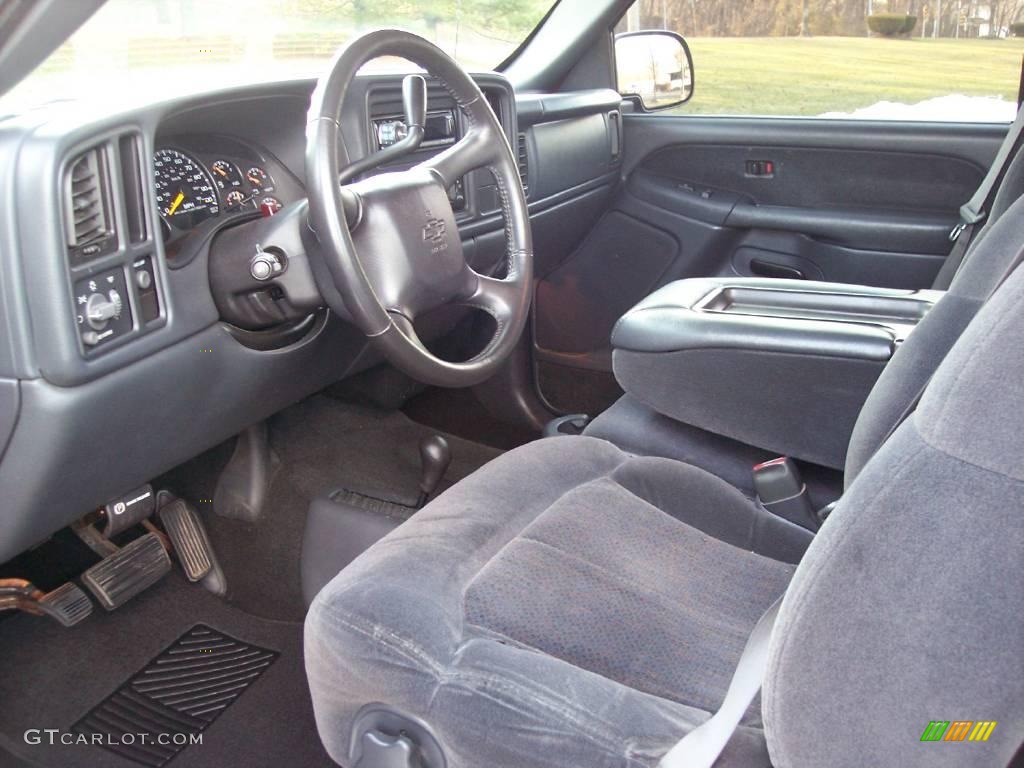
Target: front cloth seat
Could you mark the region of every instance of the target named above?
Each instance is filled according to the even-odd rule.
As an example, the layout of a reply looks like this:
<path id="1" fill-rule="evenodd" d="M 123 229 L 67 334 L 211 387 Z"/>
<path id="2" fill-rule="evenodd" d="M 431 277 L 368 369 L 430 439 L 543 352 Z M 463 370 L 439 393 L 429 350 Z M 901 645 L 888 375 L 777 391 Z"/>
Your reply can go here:
<path id="1" fill-rule="evenodd" d="M 319 732 L 332 758 L 350 768 L 358 756 L 366 710 L 386 709 L 435 739 L 445 756 L 428 768 L 654 766 L 673 744 L 718 708 L 751 628 L 777 596 L 786 593 L 772 636 L 764 688 L 716 765 L 788 768 L 839 766 L 1005 766 L 1024 732 L 1024 526 L 1024 268 L 1016 270 L 970 324 L 932 379 L 916 409 L 868 461 L 801 559 L 802 544 L 764 530 L 769 521 L 740 492 L 705 471 L 669 459 L 632 456 L 601 440 L 583 437 L 542 440 L 510 452 L 451 489 L 356 560 L 319 593 L 306 620 L 306 663 Z M 998 721 L 987 742 L 929 743 L 920 739 L 930 720 Z"/>

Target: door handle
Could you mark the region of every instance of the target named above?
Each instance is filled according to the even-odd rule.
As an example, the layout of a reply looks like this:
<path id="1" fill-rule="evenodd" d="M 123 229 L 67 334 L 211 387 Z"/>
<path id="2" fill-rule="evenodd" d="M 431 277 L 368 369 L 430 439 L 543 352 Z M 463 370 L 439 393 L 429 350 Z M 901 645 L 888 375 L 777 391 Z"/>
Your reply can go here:
<path id="1" fill-rule="evenodd" d="M 805 273 L 801 270 L 795 267 L 790 266 L 767 261 L 760 259 L 752 259 L 749 263 L 750 271 L 755 275 L 764 277 L 802 280 L 806 279 Z"/>

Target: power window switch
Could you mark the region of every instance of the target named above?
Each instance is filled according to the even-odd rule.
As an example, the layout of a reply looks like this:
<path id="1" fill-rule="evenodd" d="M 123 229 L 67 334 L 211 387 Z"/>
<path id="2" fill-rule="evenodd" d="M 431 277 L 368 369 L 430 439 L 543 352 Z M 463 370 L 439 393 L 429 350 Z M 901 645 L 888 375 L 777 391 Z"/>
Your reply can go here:
<path id="1" fill-rule="evenodd" d="M 752 177 L 767 178 L 773 176 L 776 168 L 774 162 L 769 160 L 747 160 L 745 164 L 745 176 Z"/>

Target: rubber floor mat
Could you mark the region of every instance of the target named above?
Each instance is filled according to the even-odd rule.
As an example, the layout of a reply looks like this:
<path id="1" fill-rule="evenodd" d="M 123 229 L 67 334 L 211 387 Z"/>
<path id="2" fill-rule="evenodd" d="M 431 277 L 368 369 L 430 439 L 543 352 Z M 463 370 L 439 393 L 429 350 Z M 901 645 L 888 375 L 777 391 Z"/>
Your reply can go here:
<path id="1" fill-rule="evenodd" d="M 90 741 L 123 757 L 152 768 L 161 768 L 192 743 L 197 743 L 198 736 L 257 679 L 263 674 L 278 657 L 278 653 L 240 641 L 199 623 L 175 641 L 116 691 L 75 724 L 74 730 L 89 737 Z"/>

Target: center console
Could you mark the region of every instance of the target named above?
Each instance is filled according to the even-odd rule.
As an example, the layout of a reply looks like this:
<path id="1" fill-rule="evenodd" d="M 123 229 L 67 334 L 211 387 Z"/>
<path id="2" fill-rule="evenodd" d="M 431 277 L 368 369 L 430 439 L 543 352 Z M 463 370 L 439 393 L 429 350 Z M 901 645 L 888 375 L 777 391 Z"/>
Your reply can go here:
<path id="1" fill-rule="evenodd" d="M 614 372 L 620 384 L 630 395 L 666 417 L 755 446 L 828 467 L 842 468 L 853 426 L 870 389 L 896 349 L 943 293 L 934 291 L 907 291 L 807 281 L 748 278 L 709 278 L 677 281 L 662 287 L 635 306 L 618 321 L 612 336 Z"/>

